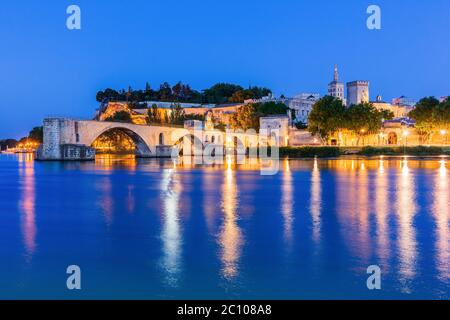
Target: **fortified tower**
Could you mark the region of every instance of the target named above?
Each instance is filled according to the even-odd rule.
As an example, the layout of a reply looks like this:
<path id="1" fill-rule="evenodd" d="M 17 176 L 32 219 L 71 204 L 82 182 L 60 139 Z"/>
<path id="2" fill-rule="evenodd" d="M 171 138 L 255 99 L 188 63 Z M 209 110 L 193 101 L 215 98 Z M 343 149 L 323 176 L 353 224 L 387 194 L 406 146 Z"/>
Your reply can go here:
<path id="1" fill-rule="evenodd" d="M 349 106 L 358 104 L 363 103 L 369 103 L 369 81 L 355 81 L 347 83 L 347 105 Z"/>

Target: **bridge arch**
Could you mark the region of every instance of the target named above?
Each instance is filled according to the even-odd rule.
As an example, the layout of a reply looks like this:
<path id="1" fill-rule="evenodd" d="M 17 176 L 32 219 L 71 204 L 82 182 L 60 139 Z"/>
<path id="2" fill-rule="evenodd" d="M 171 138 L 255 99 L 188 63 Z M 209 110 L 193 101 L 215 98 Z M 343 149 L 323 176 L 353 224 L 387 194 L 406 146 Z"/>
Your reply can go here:
<path id="1" fill-rule="evenodd" d="M 115 127 L 110 127 L 103 130 L 94 136 L 92 140 L 89 145 L 97 150 L 99 149 L 97 142 L 101 141 L 102 138 L 106 138 L 117 135 L 120 137 L 126 136 L 134 145 L 134 151 L 137 156 L 148 157 L 152 156 L 152 152 L 150 148 L 145 141 L 143 137 L 136 132 L 128 128 L 121 126 L 113 126 Z"/>
<path id="2" fill-rule="evenodd" d="M 194 155 L 201 154 L 203 153 L 204 145 L 202 139 L 195 135 L 190 133 L 188 133 L 180 137 L 178 137 L 174 144 L 174 146 L 178 148 L 178 150 L 179 154 L 186 155 Z"/>

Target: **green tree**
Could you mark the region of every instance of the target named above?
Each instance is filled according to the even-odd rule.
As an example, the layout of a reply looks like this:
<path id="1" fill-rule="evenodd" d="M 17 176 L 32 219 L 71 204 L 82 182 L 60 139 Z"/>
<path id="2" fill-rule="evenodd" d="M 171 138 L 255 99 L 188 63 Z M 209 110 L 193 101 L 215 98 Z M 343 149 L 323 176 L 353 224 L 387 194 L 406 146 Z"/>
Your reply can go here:
<path id="1" fill-rule="evenodd" d="M 259 116 L 282 115 L 287 115 L 288 110 L 289 108 L 283 103 L 270 102 L 266 102 L 264 103 L 257 103 L 256 105 Z"/>
<path id="2" fill-rule="evenodd" d="M 253 99 L 253 94 L 251 91 L 247 90 L 240 90 L 236 92 L 229 98 L 229 102 L 236 103 L 241 103 L 249 99 Z"/>
<path id="3" fill-rule="evenodd" d="M 390 120 L 394 119 L 395 115 L 392 111 L 384 109 L 383 109 L 381 110 L 380 110 L 382 117 L 383 120 Z"/>
<path id="4" fill-rule="evenodd" d="M 126 111 L 119 111 L 115 113 L 111 116 L 106 119 L 105 120 L 105 121 L 112 122 L 119 122 L 128 123 L 132 123 L 132 119 L 130 113 L 129 113 Z"/>
<path id="5" fill-rule="evenodd" d="M 309 115 L 308 123 L 308 129 L 313 135 L 317 135 L 321 138 L 323 142 L 327 143 L 330 136 L 338 131 L 343 128 L 346 110 L 341 100 L 330 96 L 326 96 L 321 99 L 315 103 Z"/>
<path id="6" fill-rule="evenodd" d="M 170 122 L 169 115 L 168 111 L 166 110 L 164 111 L 163 122 L 167 124 L 168 123 Z"/>
<path id="7" fill-rule="evenodd" d="M 281 103 L 271 102 L 262 103 L 248 104 L 243 106 L 238 109 L 236 113 L 232 116 L 230 120 L 230 124 L 233 129 L 241 129 L 245 130 L 252 129 L 259 130 L 260 124 L 260 118 L 265 116 L 276 115 L 287 115 L 288 108 L 285 104 Z"/>
<path id="8" fill-rule="evenodd" d="M 433 113 L 433 119 L 436 124 L 438 132 L 439 131 L 443 130 L 447 131 L 450 127 L 450 98 L 447 98 L 447 99 L 440 103 L 439 104 L 439 105 L 434 108 Z"/>
<path id="9" fill-rule="evenodd" d="M 159 94 L 159 100 L 162 101 L 166 101 L 166 102 L 174 100 L 173 99 L 173 95 L 171 86 L 166 82 L 164 82 L 164 83 L 160 85 Z"/>
<path id="10" fill-rule="evenodd" d="M 35 142 L 42 143 L 43 141 L 43 127 L 41 126 L 37 127 L 34 127 L 29 133 L 29 134 L 28 138 L 33 141 Z"/>
<path id="11" fill-rule="evenodd" d="M 422 142 L 426 142 L 430 140 L 432 136 L 433 132 L 435 132 L 440 124 L 436 122 L 436 118 L 440 112 L 438 111 L 440 103 L 436 98 L 432 97 L 427 97 L 422 99 L 416 104 L 415 109 L 410 112 L 409 116 L 417 122 L 415 126 L 420 136 L 421 136 Z"/>
<path id="12" fill-rule="evenodd" d="M 346 110 L 344 120 L 345 128 L 354 134 L 358 137 L 358 144 L 361 137 L 370 134 L 378 133 L 382 126 L 383 117 L 391 115 L 383 111 L 377 110 L 372 104 L 368 103 L 362 103 L 360 104 L 352 105 Z"/>
<path id="13" fill-rule="evenodd" d="M 257 86 L 251 87 L 251 85 L 248 89 L 236 91 L 229 99 L 230 102 L 237 103 L 241 103 L 249 99 L 259 99 L 268 95 L 271 94 L 271 90 L 266 88 L 260 87 L 255 87 Z"/>
<path id="14" fill-rule="evenodd" d="M 150 124 L 151 123 L 161 123 L 161 119 L 160 114 L 158 108 L 156 104 L 153 104 L 147 111 Z"/>
<path id="15" fill-rule="evenodd" d="M 104 102 L 111 101 L 120 100 L 120 94 L 115 90 L 108 88 L 103 91 L 99 91 L 96 96 L 97 103 L 98 102 Z"/>
<path id="16" fill-rule="evenodd" d="M 238 110 L 230 119 L 230 124 L 233 129 L 240 129 L 245 130 L 252 129 L 259 130 L 259 119 L 257 107 L 255 104 L 249 104 L 241 107 Z"/>
<path id="17" fill-rule="evenodd" d="M 226 83 L 217 83 L 210 88 L 203 90 L 203 99 L 202 99 L 204 103 L 214 103 L 218 104 L 227 103 L 230 97 L 232 97 L 235 92 L 243 90 L 242 86 Z"/>
<path id="18" fill-rule="evenodd" d="M 178 104 L 174 106 L 176 107 L 171 107 L 172 110 L 171 115 L 172 119 L 171 123 L 174 124 L 183 124 L 184 120 L 185 113 L 183 108 L 182 108 L 180 104 Z"/>

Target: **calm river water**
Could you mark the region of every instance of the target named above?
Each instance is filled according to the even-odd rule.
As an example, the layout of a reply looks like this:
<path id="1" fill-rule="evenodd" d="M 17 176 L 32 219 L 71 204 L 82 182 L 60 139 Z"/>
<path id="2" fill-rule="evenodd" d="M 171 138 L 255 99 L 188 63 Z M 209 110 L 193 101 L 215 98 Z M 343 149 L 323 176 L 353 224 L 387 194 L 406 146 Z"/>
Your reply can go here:
<path id="1" fill-rule="evenodd" d="M 310 298 L 413 299 L 419 298 L 450 299 L 450 159 L 391 158 L 281 161 L 279 174 L 262 177 L 257 164 L 202 166 L 175 164 L 170 160 L 135 159 L 131 157 L 102 157 L 91 163 L 37 163 L 28 155 L 1 155 L 0 160 L 0 298 L 140 298 L 144 299 L 237 298 L 304 299 Z M 381 290 L 371 291 L 366 288 L 367 268 L 377 264 L 382 270 Z M 68 265 L 78 265 L 81 269 L 81 291 L 69 291 L 66 287 Z"/>

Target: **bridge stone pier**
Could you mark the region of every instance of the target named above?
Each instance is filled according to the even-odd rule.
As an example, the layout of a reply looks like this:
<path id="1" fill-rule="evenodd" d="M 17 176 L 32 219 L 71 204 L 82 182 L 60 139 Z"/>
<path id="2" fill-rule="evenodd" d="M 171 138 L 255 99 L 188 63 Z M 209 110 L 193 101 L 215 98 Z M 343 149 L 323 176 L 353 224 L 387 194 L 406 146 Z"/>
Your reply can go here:
<path id="1" fill-rule="evenodd" d="M 257 134 L 234 133 L 230 135 L 218 130 L 204 130 L 199 128 L 162 126 L 139 125 L 127 123 L 97 121 L 89 120 L 79 120 L 67 118 L 45 118 L 43 127 L 44 135 L 43 143 L 37 152 L 37 160 L 95 160 L 94 140 L 110 130 L 120 130 L 132 139 L 136 147 L 136 157 L 169 157 L 180 154 L 198 156 L 211 151 L 217 154 L 228 152 L 231 147 L 233 154 L 245 154 L 249 147 L 257 147 L 258 139 Z"/>

